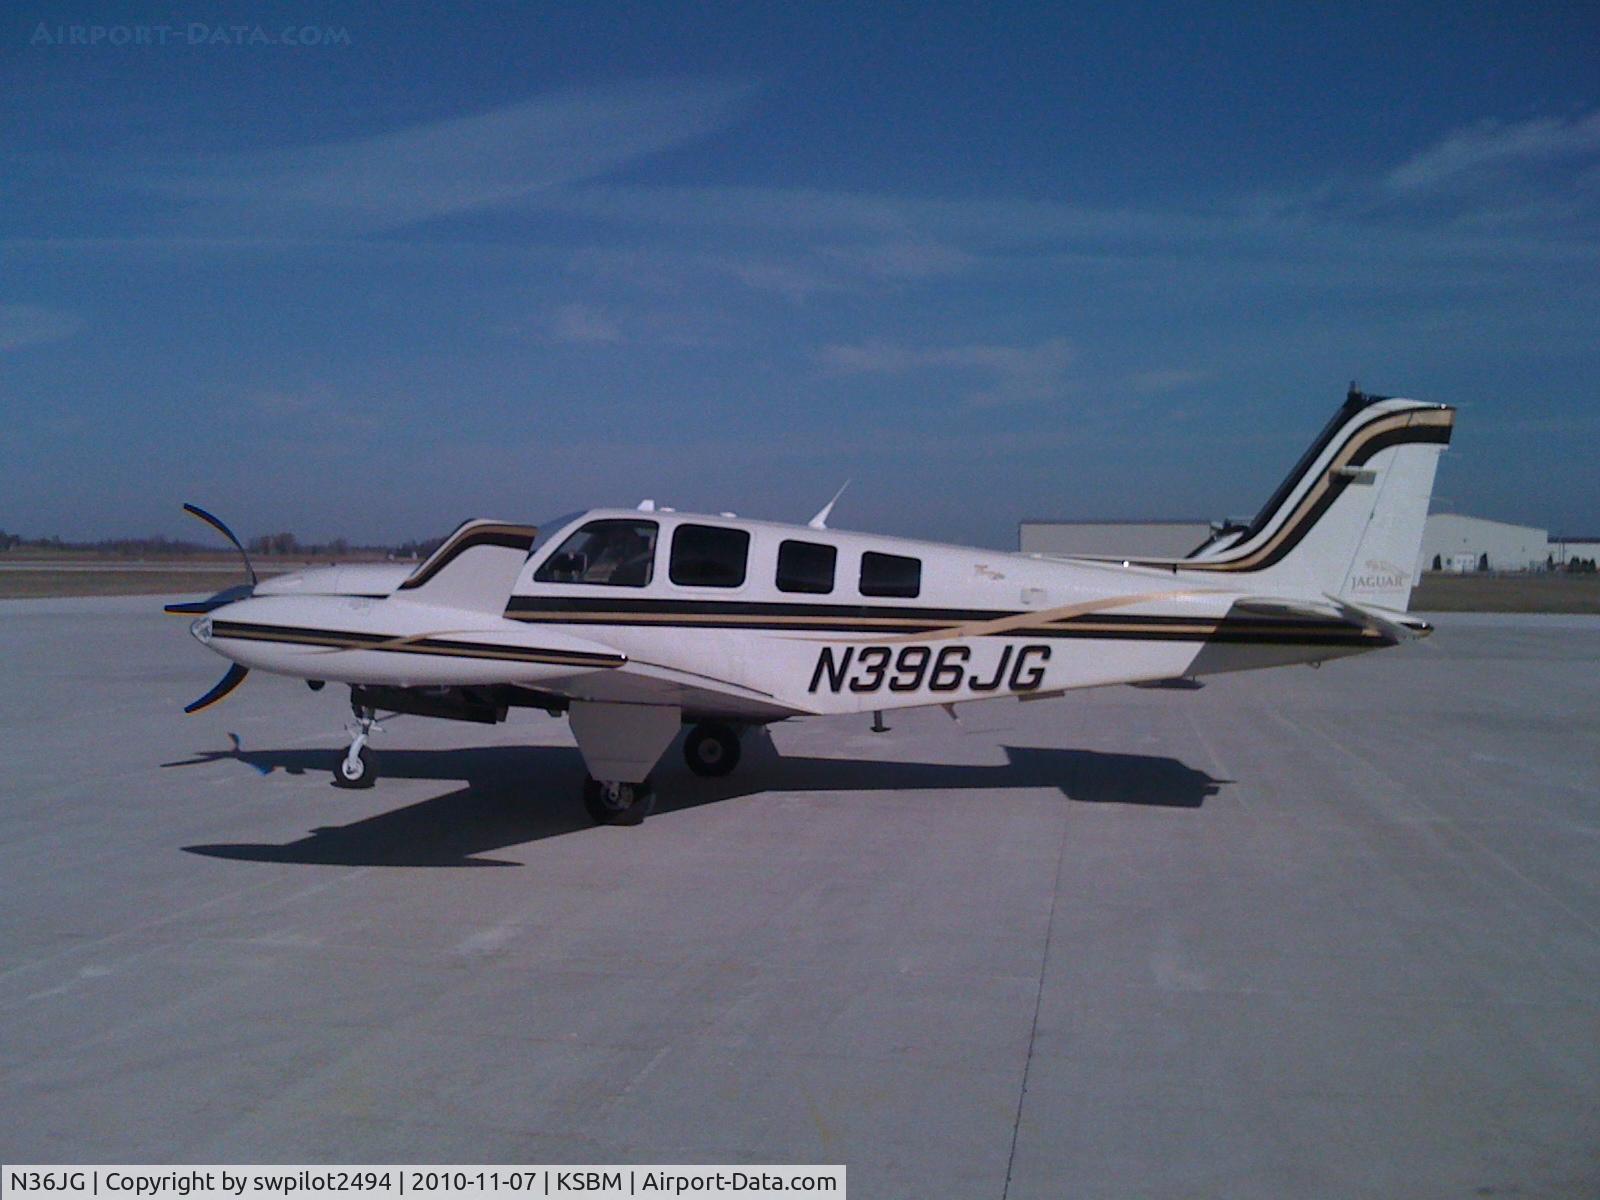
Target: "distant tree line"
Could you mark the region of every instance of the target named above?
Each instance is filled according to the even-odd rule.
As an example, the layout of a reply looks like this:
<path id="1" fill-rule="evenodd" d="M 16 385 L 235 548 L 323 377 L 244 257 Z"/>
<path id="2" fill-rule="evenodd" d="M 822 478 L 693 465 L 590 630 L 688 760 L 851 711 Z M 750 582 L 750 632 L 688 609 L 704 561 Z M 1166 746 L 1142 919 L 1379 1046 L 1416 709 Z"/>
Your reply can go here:
<path id="1" fill-rule="evenodd" d="M 1557 564 L 1553 554 L 1547 556 L 1546 568 L 1550 570 L 1562 570 L 1569 573 L 1576 573 L 1589 574 L 1596 573 L 1597 567 L 1596 559 L 1592 558 L 1574 557 L 1568 559 L 1563 563 Z"/>
<path id="2" fill-rule="evenodd" d="M 338 538 L 322 543 L 301 543 L 291 531 L 254 537 L 246 544 L 251 555 L 289 557 L 339 557 L 354 553 L 365 555 L 380 553 L 398 558 L 425 557 L 445 541 L 443 537 L 420 540 L 411 540 L 394 545 L 352 545 L 346 538 Z"/>
<path id="3" fill-rule="evenodd" d="M 41 550 L 94 553 L 130 557 L 172 557 L 199 554 L 213 555 L 226 548 L 215 542 L 202 543 L 163 537 L 105 539 L 91 542 L 70 542 L 56 536 L 30 538 L 0 530 L 0 553 L 16 550 Z M 424 558 L 443 542 L 443 537 L 410 540 L 393 545 L 374 544 L 354 545 L 344 538 L 336 538 L 326 542 L 301 543 L 293 533 L 284 532 L 251 538 L 246 546 L 253 556 L 318 558 L 376 554 L 401 558 Z"/>

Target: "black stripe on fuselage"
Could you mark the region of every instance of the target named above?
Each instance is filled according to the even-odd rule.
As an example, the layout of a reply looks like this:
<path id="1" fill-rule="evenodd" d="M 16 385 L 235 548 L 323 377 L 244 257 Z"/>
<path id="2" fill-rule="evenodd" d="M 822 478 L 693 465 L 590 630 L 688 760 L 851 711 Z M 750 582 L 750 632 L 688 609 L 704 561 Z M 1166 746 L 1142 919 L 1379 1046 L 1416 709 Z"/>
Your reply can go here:
<path id="1" fill-rule="evenodd" d="M 951 622 L 993 619 L 1016 615 L 1019 610 L 951 608 L 910 605 L 845 604 L 816 602 L 692 600 L 669 598 L 622 598 L 611 596 L 522 596 L 512 596 L 505 614 L 511 618 L 546 617 L 552 614 L 624 613 L 634 615 L 658 613 L 671 615 L 700 614 L 738 616 L 798 615 L 843 619 L 900 618 Z"/>
<path id="2" fill-rule="evenodd" d="M 764 633 L 844 632 L 853 635 L 894 637 L 934 632 L 949 633 L 967 623 L 981 623 L 1027 615 L 1019 610 L 986 610 L 736 601 L 617 600 L 606 598 L 535 597 L 513 597 L 506 616 L 529 623 L 601 625 L 614 627 L 739 630 Z M 972 636 L 1024 638 L 1081 638 L 1118 640 L 1213 641 L 1307 645 L 1386 645 L 1383 635 L 1332 618 L 1195 617 L 1094 613 L 994 631 L 976 631 Z"/>
<path id="3" fill-rule="evenodd" d="M 428 637 L 408 640 L 403 636 L 332 630 L 304 627 L 272 626 L 230 621 L 213 621 L 212 638 L 295 644 L 347 650 L 376 650 L 381 652 L 452 656 L 599 668 L 621 667 L 627 660 L 625 655 L 511 646 Z"/>
<path id="4" fill-rule="evenodd" d="M 524 622 L 752 629 L 759 628 L 791 630 L 802 628 L 823 631 L 905 633 L 937 630 L 963 623 L 1017 616 L 1016 610 L 988 610 L 879 605 L 741 601 L 701 601 L 666 599 L 623 599 L 605 597 L 513 596 L 504 615 Z"/>

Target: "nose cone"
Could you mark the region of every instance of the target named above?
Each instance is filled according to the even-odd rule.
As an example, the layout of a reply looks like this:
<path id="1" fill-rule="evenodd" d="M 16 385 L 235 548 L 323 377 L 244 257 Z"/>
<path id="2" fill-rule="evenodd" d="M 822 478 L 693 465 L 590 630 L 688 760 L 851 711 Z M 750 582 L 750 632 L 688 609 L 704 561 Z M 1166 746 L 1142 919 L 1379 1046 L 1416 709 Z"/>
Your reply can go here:
<path id="1" fill-rule="evenodd" d="M 212 651 L 231 661 L 239 661 L 238 656 L 232 652 L 236 643 L 229 641 L 229 622 L 238 620 L 241 610 L 253 602 L 248 598 L 224 603 L 201 615 L 190 624 L 189 631 L 194 639 Z"/>

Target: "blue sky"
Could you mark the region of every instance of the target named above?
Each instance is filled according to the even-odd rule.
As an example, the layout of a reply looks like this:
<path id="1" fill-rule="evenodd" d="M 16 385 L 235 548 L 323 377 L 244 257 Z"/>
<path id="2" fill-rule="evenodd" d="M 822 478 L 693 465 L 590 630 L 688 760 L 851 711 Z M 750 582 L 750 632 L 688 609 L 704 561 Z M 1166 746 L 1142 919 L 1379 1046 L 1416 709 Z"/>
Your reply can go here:
<path id="1" fill-rule="evenodd" d="M 442 533 L 469 514 L 522 519 L 649 496 L 679 507 L 804 521 L 848 478 L 835 525 L 1012 547 L 1019 517 L 1219 517 L 1252 513 L 1339 401 L 1347 381 L 1461 407 L 1434 506 L 1581 533 L 1600 530 L 1600 69 L 1600 10 L 1591 5 L 864 6 L 594 4 L 469 6 L 13 6 L 0 29 L 0 528 L 74 538 L 182 532 L 181 500 L 202 502 L 241 530 L 388 540 Z M 99 42 L 74 46 L 72 28 L 100 25 Z"/>

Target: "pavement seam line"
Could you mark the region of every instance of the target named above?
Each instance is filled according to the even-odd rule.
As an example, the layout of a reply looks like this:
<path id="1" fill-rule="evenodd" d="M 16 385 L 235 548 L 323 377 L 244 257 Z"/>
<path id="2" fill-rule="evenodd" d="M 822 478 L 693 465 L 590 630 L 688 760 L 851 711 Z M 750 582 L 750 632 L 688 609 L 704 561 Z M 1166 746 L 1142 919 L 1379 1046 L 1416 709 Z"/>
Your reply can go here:
<path id="1" fill-rule="evenodd" d="M 1068 814 L 1063 810 L 1062 825 L 1054 874 L 1051 902 L 1043 947 L 1034 1007 L 1007 1164 L 1005 1180 L 1001 1200 L 1007 1200 L 1013 1176 L 1014 1164 L 1038 1027 L 1053 935 L 1054 921 L 1059 901 L 1061 876 L 1065 855 L 1069 824 Z"/>

